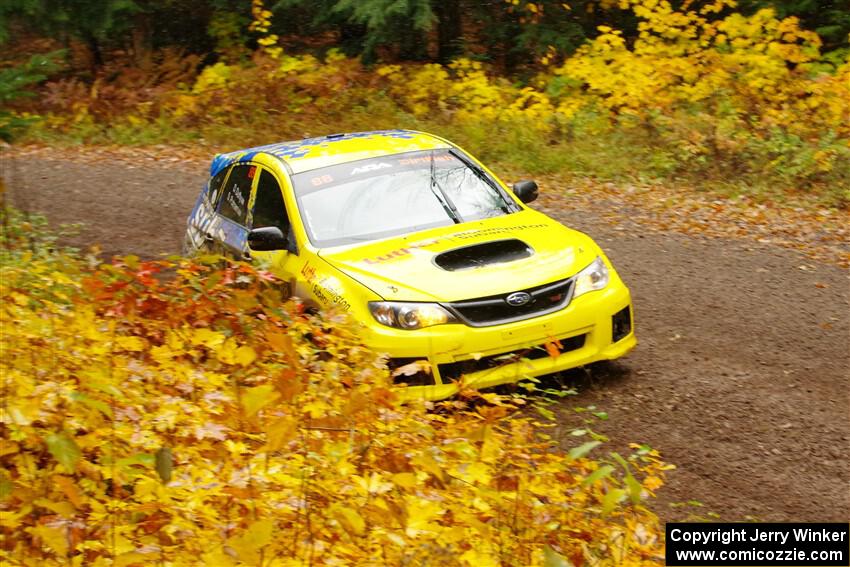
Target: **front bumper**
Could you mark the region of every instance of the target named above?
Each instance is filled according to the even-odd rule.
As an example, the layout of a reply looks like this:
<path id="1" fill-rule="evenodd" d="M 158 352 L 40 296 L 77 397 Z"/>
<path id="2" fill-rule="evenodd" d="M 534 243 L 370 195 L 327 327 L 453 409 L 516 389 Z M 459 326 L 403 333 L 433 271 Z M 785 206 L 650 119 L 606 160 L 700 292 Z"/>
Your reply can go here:
<path id="1" fill-rule="evenodd" d="M 404 399 L 438 400 L 452 396 L 464 387 L 485 388 L 573 368 L 602 360 L 616 359 L 628 353 L 636 344 L 630 294 L 623 283 L 617 279 L 604 290 L 591 292 L 573 300 L 567 307 L 553 313 L 516 322 L 484 327 L 472 327 L 461 324 L 440 325 L 415 331 L 397 330 L 374 324 L 365 328 L 364 341 L 377 351 L 385 353 L 394 359 L 427 360 L 432 371 L 428 385 L 409 386 L 398 391 Z M 560 342 L 560 353 L 553 357 L 546 351 L 545 344 Z M 623 334 L 623 311 L 628 308 L 627 334 Z M 612 318 L 619 313 L 618 324 L 612 323 Z M 398 376 L 397 382 L 405 381 L 405 376 Z"/>

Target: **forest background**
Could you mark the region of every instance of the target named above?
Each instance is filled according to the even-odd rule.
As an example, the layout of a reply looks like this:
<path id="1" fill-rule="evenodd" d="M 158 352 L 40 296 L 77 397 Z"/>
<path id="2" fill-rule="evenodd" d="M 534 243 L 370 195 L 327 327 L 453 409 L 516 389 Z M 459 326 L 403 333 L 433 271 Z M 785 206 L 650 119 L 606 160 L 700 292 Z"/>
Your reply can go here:
<path id="1" fill-rule="evenodd" d="M 5 3 L 0 14 L 0 37 L 4 42 L 3 131 L 27 141 L 145 145 L 164 143 L 208 147 L 207 153 L 331 132 L 404 127 L 434 132 L 507 169 L 532 174 L 554 173 L 620 182 L 658 183 L 780 200 L 792 199 L 844 208 L 850 199 L 850 48 L 850 11 L 838 0 L 733 1 L 601 0 L 522 2 L 518 0 L 344 0 L 216 1 L 130 0 L 77 1 L 15 0 Z M 25 88 L 36 89 L 37 96 L 21 97 Z"/>

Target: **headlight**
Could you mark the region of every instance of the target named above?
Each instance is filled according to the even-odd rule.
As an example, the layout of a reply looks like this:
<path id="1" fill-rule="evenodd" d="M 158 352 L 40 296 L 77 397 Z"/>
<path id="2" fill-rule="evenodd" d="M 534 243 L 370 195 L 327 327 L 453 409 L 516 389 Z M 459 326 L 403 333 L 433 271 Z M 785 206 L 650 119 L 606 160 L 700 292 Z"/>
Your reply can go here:
<path id="1" fill-rule="evenodd" d="M 591 291 L 600 290 L 606 287 L 609 282 L 609 273 L 607 267 L 601 257 L 597 257 L 592 263 L 575 276 L 575 286 L 573 296 L 575 298 Z"/>
<path id="2" fill-rule="evenodd" d="M 374 302 L 369 302 L 369 309 L 376 321 L 389 327 L 411 330 L 452 322 L 456 322 L 456 318 L 439 304 L 431 303 Z"/>

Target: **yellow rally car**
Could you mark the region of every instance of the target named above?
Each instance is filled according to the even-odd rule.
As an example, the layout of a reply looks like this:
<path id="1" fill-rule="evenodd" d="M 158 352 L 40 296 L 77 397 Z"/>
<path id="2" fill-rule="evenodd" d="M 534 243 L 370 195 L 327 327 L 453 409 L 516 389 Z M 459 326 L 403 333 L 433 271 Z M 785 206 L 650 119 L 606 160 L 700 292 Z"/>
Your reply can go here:
<path id="1" fill-rule="evenodd" d="M 510 189 L 477 160 L 442 138 L 414 131 L 396 130 L 333 135 L 266 146 L 215 156 L 208 181 L 189 218 L 185 251 L 225 253 L 240 258 L 261 259 L 290 286 L 292 294 L 316 306 L 347 311 L 361 324 L 364 343 L 390 356 L 388 364 L 398 382 L 407 384 L 403 396 L 439 399 L 454 395 L 462 385 L 488 387 L 623 356 L 636 345 L 630 294 L 601 249 L 589 237 L 525 206 L 537 197 L 537 185 L 530 181 L 517 183 Z"/>

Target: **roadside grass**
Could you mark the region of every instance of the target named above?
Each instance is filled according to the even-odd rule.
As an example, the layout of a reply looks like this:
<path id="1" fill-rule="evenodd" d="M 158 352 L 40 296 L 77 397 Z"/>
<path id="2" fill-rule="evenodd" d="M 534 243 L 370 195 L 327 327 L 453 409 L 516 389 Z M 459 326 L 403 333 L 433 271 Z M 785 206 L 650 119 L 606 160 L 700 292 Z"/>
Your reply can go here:
<path id="1" fill-rule="evenodd" d="M 834 169 L 803 185 L 795 178 L 794 170 L 809 166 L 817 149 L 793 139 L 784 141 L 786 146 L 798 145 L 796 158 L 789 158 L 794 149 L 783 150 L 787 167 L 763 171 L 755 165 L 781 159 L 771 155 L 766 143 L 762 156 L 742 155 L 735 159 L 690 156 L 689 161 L 681 156 L 682 148 L 659 140 L 654 134 L 641 128 L 624 126 L 609 128 L 600 117 L 589 116 L 574 123 L 557 137 L 540 134 L 532 125 L 519 120 L 508 122 L 459 122 L 415 117 L 397 106 L 386 96 L 353 107 L 345 116 L 324 116 L 313 113 L 289 116 L 270 114 L 253 116 L 251 122 L 232 123 L 204 119 L 185 125 L 165 115 L 149 120 L 118 119 L 108 124 L 88 120 L 52 128 L 49 119 L 38 121 L 21 137 L 20 142 L 54 145 L 61 147 L 81 145 L 110 145 L 140 147 L 161 145 L 190 147 L 210 155 L 246 147 L 333 133 L 402 128 L 424 131 L 442 136 L 465 148 L 493 169 L 519 171 L 527 175 L 557 175 L 567 178 L 588 178 L 597 182 L 661 184 L 685 193 L 696 191 L 714 194 L 722 198 L 750 197 L 760 202 L 792 203 L 796 206 L 847 208 L 850 204 L 850 149 L 833 140 L 825 150 L 847 155 Z"/>

